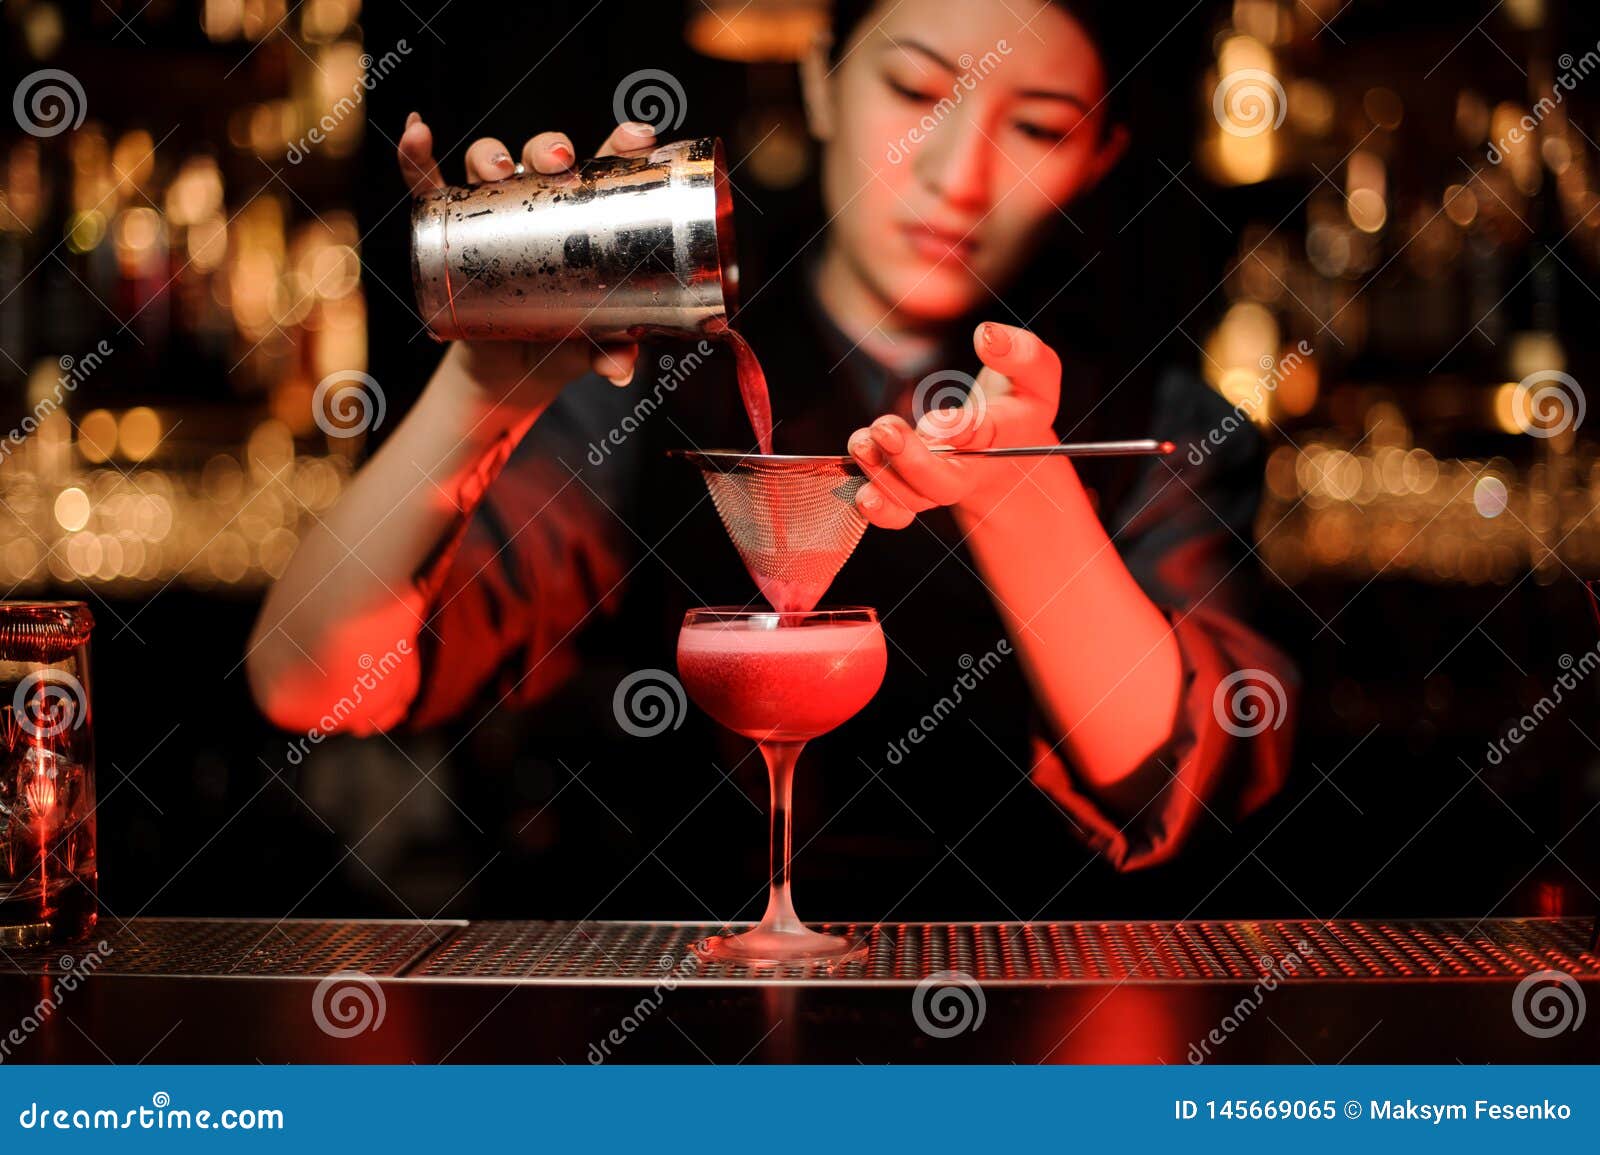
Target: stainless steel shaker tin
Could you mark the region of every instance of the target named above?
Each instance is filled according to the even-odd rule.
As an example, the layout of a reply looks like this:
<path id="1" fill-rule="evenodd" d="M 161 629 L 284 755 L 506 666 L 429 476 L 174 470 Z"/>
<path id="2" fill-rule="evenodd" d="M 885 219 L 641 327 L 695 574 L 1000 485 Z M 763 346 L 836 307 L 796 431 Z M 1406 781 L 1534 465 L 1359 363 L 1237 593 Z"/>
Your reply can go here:
<path id="1" fill-rule="evenodd" d="M 730 195 L 721 141 L 707 138 L 663 145 L 642 156 L 594 158 L 561 175 L 530 174 L 468 188 L 441 188 L 418 199 L 412 212 L 412 274 L 420 315 L 436 340 L 559 340 L 583 332 L 598 340 L 634 339 L 648 332 L 694 334 L 734 310 L 737 282 Z"/>

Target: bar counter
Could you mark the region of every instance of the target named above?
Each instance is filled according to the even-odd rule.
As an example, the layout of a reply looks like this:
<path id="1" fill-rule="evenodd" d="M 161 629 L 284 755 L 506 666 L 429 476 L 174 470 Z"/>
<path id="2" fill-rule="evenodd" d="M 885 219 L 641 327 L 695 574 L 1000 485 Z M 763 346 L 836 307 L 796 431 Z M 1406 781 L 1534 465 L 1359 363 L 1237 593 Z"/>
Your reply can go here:
<path id="1" fill-rule="evenodd" d="M 1582 1013 L 1600 992 L 1600 956 L 1590 947 L 1590 920 L 1558 919 L 834 924 L 870 943 L 867 956 L 830 972 L 794 966 L 752 971 L 696 962 L 688 946 L 720 927 L 682 922 L 531 922 L 137 919 L 119 926 L 103 919 L 97 939 L 69 950 L 7 950 L 0 958 L 0 1045 L 8 1062 L 166 1063 L 467 1062 L 994 1062 L 1447 1063 L 1600 1061 L 1600 1023 Z M 1578 1012 L 1551 1031 L 1549 999 L 1561 996 Z"/>

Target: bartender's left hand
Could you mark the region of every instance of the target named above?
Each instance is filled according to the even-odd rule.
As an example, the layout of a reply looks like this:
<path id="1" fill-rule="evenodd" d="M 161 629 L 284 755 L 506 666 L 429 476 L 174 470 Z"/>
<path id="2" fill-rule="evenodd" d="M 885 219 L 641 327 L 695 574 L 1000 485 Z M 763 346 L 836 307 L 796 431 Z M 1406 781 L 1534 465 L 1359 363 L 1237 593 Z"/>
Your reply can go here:
<path id="1" fill-rule="evenodd" d="M 1015 467 L 996 469 L 1002 462 L 948 457 L 931 451 L 930 445 L 943 444 L 962 449 L 1054 444 L 1053 425 L 1060 399 L 1061 362 L 1055 351 L 1028 330 L 987 321 L 974 331 L 974 347 L 984 365 L 964 406 L 930 410 L 921 417 L 915 429 L 899 416 L 887 415 L 851 435 L 848 444 L 850 454 L 870 479 L 857 494 L 856 503 L 871 524 L 884 528 L 904 528 L 917 513 L 939 506 L 957 506 L 982 515 L 1016 483 Z"/>

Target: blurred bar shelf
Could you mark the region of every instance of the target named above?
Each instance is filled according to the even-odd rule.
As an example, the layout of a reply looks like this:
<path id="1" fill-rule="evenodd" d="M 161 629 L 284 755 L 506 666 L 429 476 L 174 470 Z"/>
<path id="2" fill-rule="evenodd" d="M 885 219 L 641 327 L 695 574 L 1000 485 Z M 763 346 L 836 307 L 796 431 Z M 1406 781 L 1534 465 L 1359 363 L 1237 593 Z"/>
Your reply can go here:
<path id="1" fill-rule="evenodd" d="M 137 919 L 121 926 L 104 921 L 105 946 L 6 953 L 0 984 L 0 1016 L 15 1023 L 32 1014 L 39 1026 L 11 1051 L 15 1062 L 298 1062 L 1195 1062 L 1600 1062 L 1600 1027 L 1578 1015 L 1571 1029 L 1548 1031 L 1532 994 L 1564 995 L 1581 1009 L 1600 989 L 1600 965 L 1586 918 L 1486 919 L 832 924 L 869 940 L 867 957 L 831 972 L 804 966 L 748 970 L 696 965 L 689 947 L 718 926 L 688 922 Z M 345 1031 L 338 1010 L 367 1015 Z M 968 1023 L 949 1033 L 950 1014 Z"/>

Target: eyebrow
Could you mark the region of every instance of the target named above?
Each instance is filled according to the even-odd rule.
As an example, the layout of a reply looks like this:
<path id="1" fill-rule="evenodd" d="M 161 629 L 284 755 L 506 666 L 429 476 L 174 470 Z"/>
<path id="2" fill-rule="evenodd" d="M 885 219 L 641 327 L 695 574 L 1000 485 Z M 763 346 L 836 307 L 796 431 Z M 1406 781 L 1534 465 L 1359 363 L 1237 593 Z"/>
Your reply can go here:
<path id="1" fill-rule="evenodd" d="M 927 57 L 948 71 L 959 75 L 964 71 L 957 63 L 945 57 L 928 45 L 918 40 L 901 38 L 886 34 L 886 38 L 891 46 L 920 54 Z M 1085 112 L 1092 111 L 1089 102 L 1075 93 L 1054 89 L 1024 89 L 1017 92 L 1019 96 L 1026 99 L 1044 99 L 1058 101 L 1072 105 Z"/>

